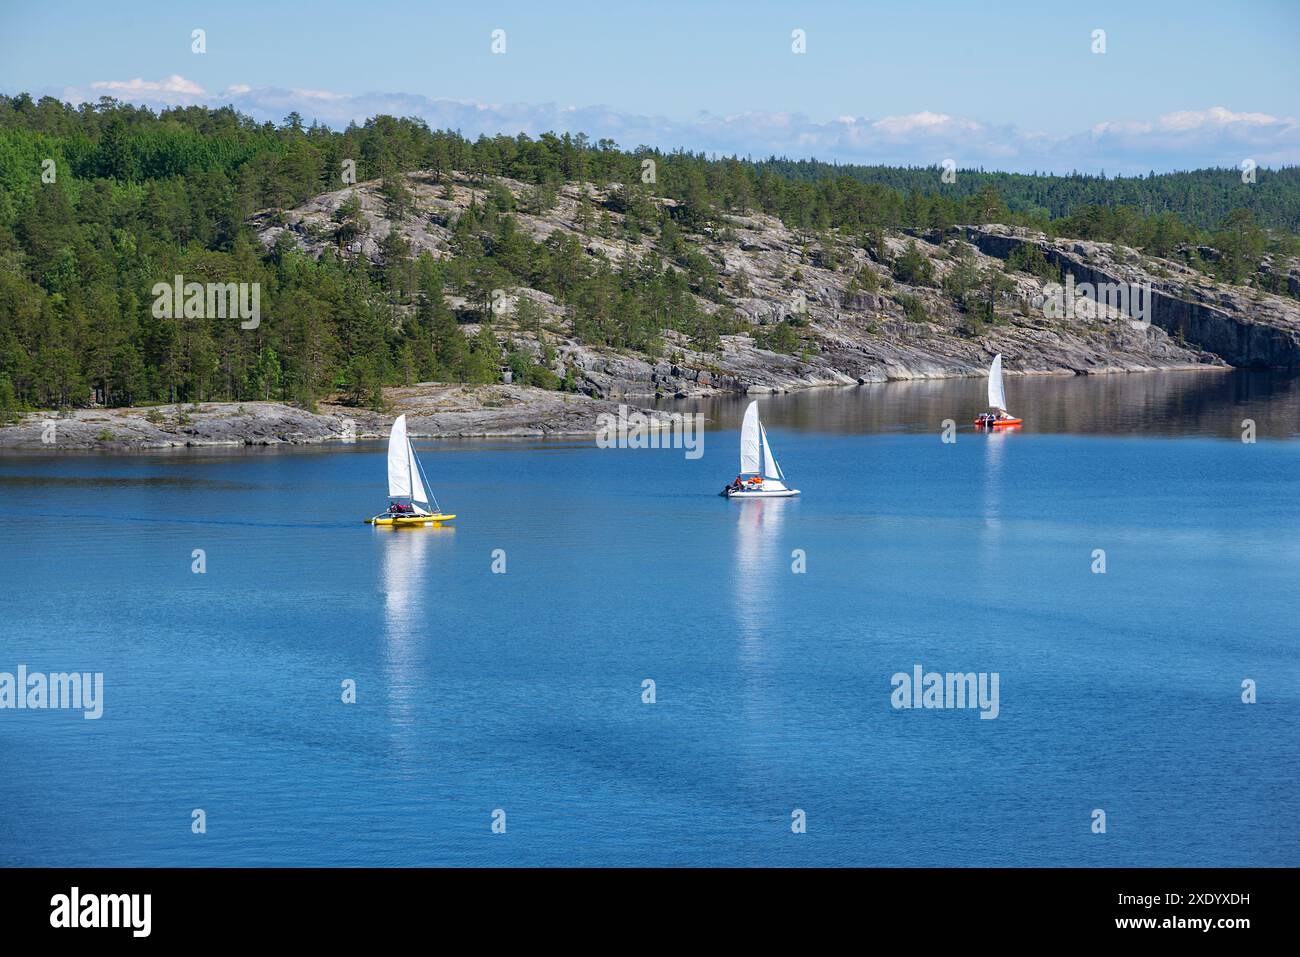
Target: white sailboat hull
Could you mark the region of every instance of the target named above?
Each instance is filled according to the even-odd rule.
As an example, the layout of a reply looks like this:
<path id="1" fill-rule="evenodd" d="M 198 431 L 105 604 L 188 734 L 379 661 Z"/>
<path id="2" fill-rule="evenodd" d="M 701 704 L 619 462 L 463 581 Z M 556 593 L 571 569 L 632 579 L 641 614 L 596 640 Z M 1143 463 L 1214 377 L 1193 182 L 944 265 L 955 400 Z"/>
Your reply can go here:
<path id="1" fill-rule="evenodd" d="M 724 492 L 729 499 L 782 498 L 797 496 L 802 493 L 797 489 L 792 489 L 781 487 L 760 487 L 752 489 L 745 489 L 737 490 L 729 488 Z"/>

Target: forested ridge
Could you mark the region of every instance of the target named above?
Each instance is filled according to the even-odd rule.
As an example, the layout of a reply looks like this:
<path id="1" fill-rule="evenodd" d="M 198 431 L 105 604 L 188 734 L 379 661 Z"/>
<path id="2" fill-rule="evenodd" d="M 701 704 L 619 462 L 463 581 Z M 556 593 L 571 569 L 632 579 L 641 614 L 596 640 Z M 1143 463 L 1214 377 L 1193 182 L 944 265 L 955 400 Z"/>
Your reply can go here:
<path id="1" fill-rule="evenodd" d="M 1127 177 L 1114 177 L 1076 173 L 1068 175 L 1028 174 L 975 170 L 956 170 L 952 183 L 943 186 L 943 193 L 962 200 L 992 186 L 1014 211 L 1040 222 L 1069 216 L 1090 205 L 1125 206 L 1144 218 L 1170 212 L 1194 227 L 1213 231 L 1235 210 L 1247 210 L 1258 225 L 1293 234 L 1300 233 L 1300 167 L 1285 167 L 1278 170 L 1254 169 L 1254 182 L 1246 182 L 1239 168 L 1214 168 Z M 770 171 L 789 180 L 812 182 L 845 176 L 860 182 L 883 185 L 900 192 L 934 193 L 943 169 L 936 167 L 901 167 L 869 166 L 774 158 L 754 163 L 757 169 Z"/>
<path id="2" fill-rule="evenodd" d="M 155 112 L 106 99 L 77 107 L 24 95 L 0 98 L 0 417 L 29 408 L 184 401 L 280 399 L 308 405 L 335 392 L 356 403 L 376 403 L 381 385 L 433 380 L 498 381 L 504 362 L 524 381 L 558 389 L 568 383 L 545 363 L 503 352 L 492 330 L 489 291 L 526 284 L 563 303 L 572 334 L 584 341 L 656 353 L 662 330 L 675 329 L 706 350 L 725 332 L 752 331 L 730 310 L 714 264 L 696 242 L 726 229 L 726 216 L 757 210 L 777 216 L 813 241 L 828 230 L 877 251 L 887 231 L 942 229 L 957 223 L 1010 222 L 1065 236 L 1119 242 L 1155 256 L 1180 256 L 1224 281 L 1268 283 L 1258 266 L 1267 255 L 1295 255 L 1300 170 L 1258 171 L 1256 184 L 1245 186 L 1236 170 L 1208 170 L 1139 178 L 1041 177 L 958 171 L 955 184 L 940 183 L 939 171 L 707 157 L 703 154 L 620 149 L 610 141 L 567 135 L 466 138 L 413 120 L 381 116 L 340 131 L 305 123 L 294 113 L 281 124 L 258 123 L 230 109 L 186 108 Z M 360 217 L 345 208 L 336 223 L 337 245 L 315 260 L 287 241 L 265 250 L 247 221 L 258 210 L 286 209 L 341 186 L 351 164 L 357 182 L 380 179 L 391 217 L 411 216 L 403 171 L 421 169 L 442 181 L 458 173 L 483 186 L 483 198 L 454 223 L 450 257 L 413 256 L 396 235 L 385 243 L 380 263 L 346 253 Z M 563 183 L 621 184 L 608 195 L 624 229 L 653 238 L 654 253 L 616 265 L 588 257 L 570 234 L 534 243 L 513 225 L 517 204 L 545 211 Z M 224 318 L 155 315 L 153 287 L 177 275 L 200 282 L 259 283 L 263 320 L 254 330 Z M 522 200 L 492 185 L 496 176 L 530 184 Z M 453 313 L 446 295 L 463 296 L 469 307 Z M 589 229 L 609 228 L 593 207 Z M 472 338 L 460 330 L 467 321 L 481 326 Z"/>

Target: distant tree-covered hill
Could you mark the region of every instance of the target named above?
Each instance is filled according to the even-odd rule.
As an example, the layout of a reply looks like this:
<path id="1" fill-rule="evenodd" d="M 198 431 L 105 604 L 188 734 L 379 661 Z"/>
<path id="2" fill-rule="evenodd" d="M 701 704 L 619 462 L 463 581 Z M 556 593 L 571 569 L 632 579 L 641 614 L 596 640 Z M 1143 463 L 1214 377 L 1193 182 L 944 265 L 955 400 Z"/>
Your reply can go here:
<path id="1" fill-rule="evenodd" d="M 753 163 L 756 170 L 768 170 L 787 180 L 811 183 L 841 177 L 884 186 L 904 193 L 917 192 L 966 199 L 989 187 L 995 188 L 1013 212 L 1053 219 L 1069 216 L 1090 205 L 1127 206 L 1146 218 L 1169 212 L 1191 225 L 1209 230 L 1219 226 L 1233 210 L 1246 209 L 1261 226 L 1300 234 L 1300 167 L 1254 170 L 1254 182 L 1243 182 L 1241 169 L 1205 169 L 1130 177 L 1073 174 L 1067 176 L 958 170 L 951 183 L 941 183 L 942 169 L 935 167 L 894 167 L 832 164 L 811 160 L 770 159 Z"/>

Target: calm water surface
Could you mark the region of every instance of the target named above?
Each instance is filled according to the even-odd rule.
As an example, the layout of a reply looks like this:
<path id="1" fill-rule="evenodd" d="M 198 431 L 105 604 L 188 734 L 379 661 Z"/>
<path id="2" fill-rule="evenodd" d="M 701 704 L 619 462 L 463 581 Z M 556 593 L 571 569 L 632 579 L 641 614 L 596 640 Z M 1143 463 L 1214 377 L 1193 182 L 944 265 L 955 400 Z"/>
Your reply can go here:
<path id="1" fill-rule="evenodd" d="M 385 505 L 383 446 L 0 459 L 0 671 L 103 671 L 106 709 L 98 722 L 60 711 L 0 711 L 0 865 L 452 864 L 1300 865 L 1300 641 L 1300 408 L 1295 381 L 1230 374 L 1187 374 L 1007 381 L 1008 395 L 1029 426 L 1017 435 L 978 436 L 967 425 L 982 404 L 981 380 L 868 387 L 760 399 L 774 448 L 801 499 L 734 503 L 713 494 L 736 473 L 740 401 L 698 403 L 714 420 L 699 461 L 672 450 L 599 450 L 590 442 L 420 442 L 420 453 L 443 506 L 462 516 L 451 528 L 387 532 L 359 522 Z M 998 672 L 1000 715 L 983 721 L 976 710 L 893 710 L 890 677 L 919 663 L 927 670 Z M 937 437 L 946 417 L 963 424 L 954 445 Z M 1241 443 L 1241 419 L 1254 418 L 1261 440 Z M 1244 678 L 1257 681 L 1259 704 L 1240 703 Z M 356 680 L 357 704 L 340 703 L 340 681 Z M 206 810 L 208 833 L 191 834 L 192 809 Z M 1089 832 L 1093 809 L 1106 810 L 1107 834 Z M 793 809 L 807 812 L 807 834 L 790 833 Z M 493 810 L 506 810 L 507 833 L 491 834 Z M 206 574 L 191 573 L 193 549 L 206 551 Z M 641 703 L 644 679 L 656 681 L 657 703 Z M 1092 574 L 1094 549 L 1105 549 L 1106 574 Z M 492 574 L 493 550 L 505 550 L 506 574 Z M 791 572 L 794 549 L 806 555 L 806 574 Z"/>

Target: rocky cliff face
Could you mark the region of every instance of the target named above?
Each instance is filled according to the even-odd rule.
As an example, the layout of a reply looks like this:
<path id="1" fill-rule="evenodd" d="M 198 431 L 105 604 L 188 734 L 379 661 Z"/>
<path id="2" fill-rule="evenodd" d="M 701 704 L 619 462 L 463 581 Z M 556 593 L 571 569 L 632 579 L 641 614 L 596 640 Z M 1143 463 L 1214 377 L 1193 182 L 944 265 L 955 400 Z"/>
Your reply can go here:
<path id="1" fill-rule="evenodd" d="M 541 356 L 544 344 L 556 352 L 555 372 L 570 374 L 584 393 L 605 398 L 775 391 L 896 379 L 983 375 L 994 353 L 1003 352 L 1008 374 L 1087 374 L 1239 364 L 1295 367 L 1298 304 L 1242 288 L 1217 286 L 1174 263 L 1158 262 L 1102 244 L 1055 242 L 999 226 L 969 227 L 927 240 L 891 235 L 872 253 L 846 235 L 797 233 L 772 216 L 728 214 L 714 231 L 686 237 L 712 261 L 724 285 L 723 304 L 700 299 L 701 308 L 734 310 L 755 333 L 725 336 L 716 352 L 698 351 L 683 337 L 668 331 L 662 357 L 609 349 L 580 342 L 573 335 L 564 306 L 542 291 L 526 288 L 506 289 L 507 312 L 493 321 L 502 342 Z M 313 256 L 334 245 L 334 214 L 355 190 L 369 230 L 342 253 L 380 261 L 382 237 L 397 228 L 415 252 L 448 258 L 451 226 L 472 201 L 482 201 L 484 186 L 457 176 L 440 183 L 420 172 L 409 174 L 414 210 L 398 223 L 388 219 L 378 181 L 323 195 L 294 210 L 260 212 L 253 221 L 268 248 L 284 234 Z M 942 287 L 953 269 L 1002 270 L 1006 256 L 1024 242 L 1039 245 L 1051 263 L 1069 267 L 1081 282 L 1087 277 L 1149 279 L 1157 292 L 1153 325 L 1137 329 L 1120 310 L 1102 306 L 1064 320 L 1044 314 L 1042 279 L 1023 271 L 1006 274 L 1010 286 L 996 292 L 994 322 L 973 321 L 970 307 Z M 657 238 L 626 239 L 609 189 L 570 183 L 560 190 L 557 204 L 544 214 L 515 213 L 520 230 L 538 242 L 558 231 L 577 236 L 587 255 L 616 262 L 655 246 Z M 798 344 L 789 355 L 760 348 L 755 338 L 790 317 L 798 317 Z M 510 308 L 526 296 L 544 316 L 542 332 L 521 328 L 510 321 Z M 929 278 L 900 277 L 896 263 L 909 249 L 929 263 Z M 613 229 L 579 228 L 583 193 Z M 473 334 L 475 317 L 464 299 L 447 297 Z M 497 181 L 517 198 L 526 195 L 524 183 Z"/>
<path id="2" fill-rule="evenodd" d="M 1151 284 L 1151 322 L 1162 329 L 1217 356 L 1236 367 L 1296 370 L 1300 365 L 1300 302 L 1248 288 L 1222 284 L 1177 262 L 1151 259 L 1112 244 L 1069 240 L 1050 240 L 1041 234 L 1004 226 L 960 227 L 958 232 L 985 253 L 1005 260 L 1017 248 L 1028 244 L 1037 248 L 1051 264 L 1074 276 L 1076 283 Z"/>

